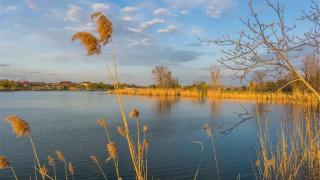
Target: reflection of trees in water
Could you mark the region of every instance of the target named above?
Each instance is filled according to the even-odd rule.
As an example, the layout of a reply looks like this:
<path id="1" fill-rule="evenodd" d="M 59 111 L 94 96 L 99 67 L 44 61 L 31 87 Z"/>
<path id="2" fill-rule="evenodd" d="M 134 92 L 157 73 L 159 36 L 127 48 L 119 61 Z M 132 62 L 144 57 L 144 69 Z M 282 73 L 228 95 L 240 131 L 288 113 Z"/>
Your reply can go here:
<path id="1" fill-rule="evenodd" d="M 219 117 L 220 115 L 221 110 L 222 106 L 222 102 L 219 100 L 211 100 L 209 101 L 210 107 L 211 105 L 210 112 L 212 117 Z"/>
<path id="2" fill-rule="evenodd" d="M 155 106 L 155 110 L 158 116 L 159 114 L 159 116 L 168 115 L 171 111 L 172 107 L 177 103 L 179 99 L 175 97 L 160 97 L 156 99 Z"/>

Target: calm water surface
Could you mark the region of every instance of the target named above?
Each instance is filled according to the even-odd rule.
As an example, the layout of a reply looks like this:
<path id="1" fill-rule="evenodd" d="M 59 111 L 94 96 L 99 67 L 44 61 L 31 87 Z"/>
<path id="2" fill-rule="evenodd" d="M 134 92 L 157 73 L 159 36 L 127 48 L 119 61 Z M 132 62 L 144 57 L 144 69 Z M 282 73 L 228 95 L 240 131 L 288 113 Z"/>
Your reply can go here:
<path id="1" fill-rule="evenodd" d="M 18 139 L 12 134 L 9 124 L 3 121 L 4 117 L 9 114 L 16 114 L 27 120 L 32 129 L 32 134 L 42 163 L 46 163 L 47 155 L 54 155 L 54 150 L 61 150 L 69 161 L 75 165 L 75 179 L 103 179 L 96 167 L 89 158 L 92 153 L 98 156 L 109 179 L 115 179 L 113 163 L 103 163 L 107 156 L 105 149 L 106 137 L 103 130 L 97 126 L 96 120 L 102 117 L 108 120 L 114 141 L 118 143 L 120 173 L 123 179 L 134 179 L 130 159 L 124 139 L 115 132 L 117 125 L 122 125 L 118 106 L 113 95 L 107 95 L 102 92 L 0 92 L 1 105 L 0 122 L 0 155 L 5 156 L 10 160 L 20 179 L 29 179 L 29 175 L 33 176 L 33 156 L 31 147 L 27 138 Z M 149 174 L 155 179 L 193 179 L 201 153 L 200 145 L 191 141 L 201 141 L 204 146 L 203 159 L 197 179 L 213 179 L 217 178 L 210 140 L 202 127 L 206 122 L 215 129 L 225 130 L 232 127 L 241 120 L 238 114 L 245 112 L 254 113 L 256 108 L 271 112 L 263 115 L 269 119 L 269 127 L 271 134 L 271 139 L 275 140 L 282 119 L 286 119 L 286 112 L 292 112 L 290 107 L 282 105 L 269 105 L 246 101 L 222 101 L 186 99 L 170 99 L 143 97 L 123 96 L 125 107 L 128 111 L 135 107 L 139 109 L 142 124 L 147 124 L 149 128 L 148 137 L 150 144 L 148 155 Z M 258 146 L 257 133 L 258 127 L 256 119 L 251 119 L 239 125 L 228 134 L 218 136 L 216 140 L 216 149 L 220 172 L 222 179 L 236 179 L 240 173 L 241 179 L 255 179 L 253 165 L 256 158 L 256 150 Z M 0 179 L 13 179 L 10 170 L 0 170 Z M 57 162 L 58 177 L 64 178 L 64 168 L 62 162 Z M 130 125 L 134 127 L 134 121 L 130 119 Z"/>

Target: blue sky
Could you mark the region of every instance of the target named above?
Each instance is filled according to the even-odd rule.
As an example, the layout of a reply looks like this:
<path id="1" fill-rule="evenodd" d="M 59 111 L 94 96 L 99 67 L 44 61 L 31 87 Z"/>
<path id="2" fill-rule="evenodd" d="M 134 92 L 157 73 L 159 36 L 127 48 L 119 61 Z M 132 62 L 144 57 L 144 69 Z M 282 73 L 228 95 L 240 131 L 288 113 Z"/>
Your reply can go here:
<path id="1" fill-rule="evenodd" d="M 85 81 L 99 82 L 100 81 L 109 82 L 106 73 L 106 61 L 111 61 L 110 46 L 103 47 L 103 57 L 93 56 L 87 57 L 83 48 L 78 42 L 72 43 L 69 38 L 77 31 L 89 31 L 94 32 L 95 27 L 89 16 L 96 11 L 101 11 L 113 22 L 114 32 L 113 37 L 118 63 L 119 77 L 122 82 L 134 83 L 144 85 L 152 84 L 151 71 L 155 65 L 164 64 L 168 66 L 184 85 L 197 80 L 208 81 L 208 67 L 217 63 L 217 59 L 221 56 L 220 47 L 203 45 L 198 41 L 198 37 L 205 38 L 215 38 L 226 33 L 232 36 L 246 28 L 239 22 L 239 17 L 248 17 L 247 1 L 243 0 L 130 0 L 96 0 L 92 1 L 86 0 L 58 0 L 0 0 L 0 61 L 1 79 L 7 79 L 37 81 L 56 81 L 69 80 L 78 82 Z M 280 0 L 279 2 L 284 5 L 288 22 L 292 25 L 296 22 L 295 18 L 299 16 L 302 10 L 308 9 L 310 2 L 302 0 Z M 270 21 L 274 18 L 270 9 L 265 7 L 265 0 L 257 0 L 253 3 L 256 10 L 264 20 Z M 238 84 L 238 81 L 231 81 L 232 72 L 223 69 L 224 75 L 223 84 Z M 311 27 L 304 26 L 299 26 L 296 31 L 298 34 Z"/>

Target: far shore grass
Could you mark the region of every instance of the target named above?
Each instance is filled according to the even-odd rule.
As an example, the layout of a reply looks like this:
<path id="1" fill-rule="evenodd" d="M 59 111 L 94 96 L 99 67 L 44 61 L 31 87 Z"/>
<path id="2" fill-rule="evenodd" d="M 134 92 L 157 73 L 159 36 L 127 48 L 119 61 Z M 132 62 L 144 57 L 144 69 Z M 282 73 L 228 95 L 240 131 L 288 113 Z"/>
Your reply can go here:
<path id="1" fill-rule="evenodd" d="M 254 100 L 258 100 L 266 102 L 277 102 L 299 104 L 310 103 L 314 104 L 318 103 L 316 96 L 310 93 L 306 93 L 298 91 L 290 92 L 287 93 L 283 92 L 262 92 L 250 91 L 228 90 L 201 90 L 201 91 L 194 89 L 195 90 L 189 89 L 190 90 L 178 89 L 171 89 L 149 88 L 126 88 L 122 89 L 118 89 L 117 92 L 118 93 L 124 95 L 147 96 L 166 97 L 192 97 L 199 98 L 222 99 L 241 99 Z M 117 93 L 114 90 L 110 90 L 112 91 L 108 91 L 109 94 Z"/>

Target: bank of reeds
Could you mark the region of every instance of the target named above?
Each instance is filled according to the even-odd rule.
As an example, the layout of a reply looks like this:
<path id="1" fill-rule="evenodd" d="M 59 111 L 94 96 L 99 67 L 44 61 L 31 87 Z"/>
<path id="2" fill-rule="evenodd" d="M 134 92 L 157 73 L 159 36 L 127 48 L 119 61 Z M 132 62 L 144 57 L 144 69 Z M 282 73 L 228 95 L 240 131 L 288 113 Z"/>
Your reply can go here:
<path id="1" fill-rule="evenodd" d="M 268 180 L 279 179 L 293 180 L 298 179 L 319 179 L 320 175 L 320 117 L 318 113 L 312 113 L 308 107 L 304 112 L 293 112 L 293 118 L 287 120 L 290 121 L 283 121 L 281 126 L 279 129 L 279 137 L 276 143 L 272 143 L 269 137 L 268 122 L 267 118 L 264 120 L 260 119 L 259 112 L 257 109 L 258 134 L 260 145 L 259 149 L 257 151 L 257 160 L 254 162 L 257 170 L 257 179 L 264 179 Z"/>
<path id="2" fill-rule="evenodd" d="M 190 90 L 176 89 L 169 89 L 147 88 L 128 88 L 124 89 L 117 89 L 117 93 L 124 95 L 152 96 L 167 97 L 175 96 L 176 97 L 193 97 L 200 98 L 205 97 L 213 99 L 240 99 L 257 100 L 265 102 L 276 102 L 296 104 L 312 103 L 314 104 L 318 103 L 316 96 L 310 93 L 304 93 L 296 91 L 297 92 L 289 93 L 279 92 L 275 93 L 271 92 L 264 92 L 242 91 L 229 91 L 219 90 L 215 91 L 211 90 L 205 91 Z M 111 94 L 115 93 L 115 91 L 107 91 Z"/>

